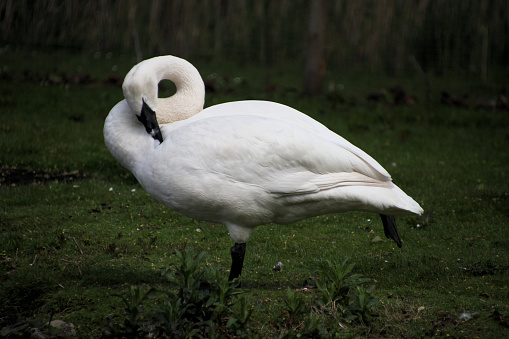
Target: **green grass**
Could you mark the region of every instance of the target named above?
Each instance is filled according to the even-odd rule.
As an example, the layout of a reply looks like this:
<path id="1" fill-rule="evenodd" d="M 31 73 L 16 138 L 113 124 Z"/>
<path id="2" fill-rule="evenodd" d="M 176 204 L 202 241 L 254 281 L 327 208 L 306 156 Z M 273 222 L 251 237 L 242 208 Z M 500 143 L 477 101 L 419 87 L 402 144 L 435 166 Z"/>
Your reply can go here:
<path id="1" fill-rule="evenodd" d="M 318 291 L 302 291 L 303 283 L 316 274 L 316 268 L 327 260 L 348 258 L 356 265 L 353 271 L 377 281 L 372 294 L 383 302 L 377 309 L 378 317 L 368 324 L 348 323 L 343 333 L 350 336 L 390 337 L 417 337 L 437 335 L 490 338 L 509 336 L 505 315 L 509 317 L 509 177 L 509 129 L 509 112 L 471 109 L 439 105 L 437 99 L 441 90 L 481 96 L 497 92 L 501 84 L 484 84 L 460 78 L 431 79 L 434 102 L 426 103 L 421 98 L 425 90 L 419 79 L 392 79 L 329 75 L 329 81 L 345 84 L 342 103 L 328 97 L 304 98 L 292 89 L 300 87 L 301 74 L 294 69 L 274 71 L 268 69 L 236 68 L 198 64 L 203 77 L 215 73 L 226 79 L 215 94 L 207 96 L 207 105 L 239 99 L 267 99 L 281 102 L 304 111 L 370 154 L 388 170 L 397 184 L 420 203 L 426 213 L 426 218 L 409 216 L 398 219 L 403 246 L 400 250 L 385 237 L 378 216 L 365 213 L 334 214 L 305 220 L 288 226 L 268 225 L 257 228 L 248 244 L 242 283 L 257 306 L 252 315 L 252 326 L 265 336 L 278 337 L 282 330 L 278 327 L 288 286 L 309 301 Z M 96 58 L 78 55 L 2 54 L 2 62 L 11 68 L 14 79 L 0 81 L 0 163 L 5 179 L 14 168 L 43 172 L 44 181 L 36 184 L 2 182 L 0 193 L 0 328 L 22 320 L 33 322 L 61 319 L 75 324 L 79 336 L 100 336 L 110 314 L 122 314 L 121 300 L 107 295 L 123 292 L 130 285 L 147 284 L 161 289 L 168 285 L 160 272 L 176 265 L 174 251 L 189 248 L 196 252 L 206 251 L 206 263 L 227 273 L 230 264 L 229 249 L 232 243 L 224 226 L 195 221 L 173 212 L 151 199 L 131 175 L 111 157 L 103 142 L 102 128 L 107 112 L 123 97 L 120 88 L 102 84 L 114 64 L 116 73 L 125 73 L 132 63 L 128 57 Z M 422 100 L 414 106 L 370 105 L 363 100 L 364 95 L 399 83 Z M 90 73 L 98 82 L 87 85 L 51 85 L 22 81 L 20 74 L 26 68 L 43 75 L 49 72 Z M 74 173 L 77 177 L 73 181 L 51 180 L 56 173 Z M 236 86 L 229 79 L 244 76 L 245 83 Z M 282 272 L 271 270 L 279 262 L 283 263 Z M 276 90 L 266 91 L 267 83 L 277 84 Z M 459 319 L 462 313 L 471 314 L 471 319 Z M 501 314 L 505 323 L 495 319 L 494 315 Z M 373 241 L 378 235 L 383 241 Z"/>

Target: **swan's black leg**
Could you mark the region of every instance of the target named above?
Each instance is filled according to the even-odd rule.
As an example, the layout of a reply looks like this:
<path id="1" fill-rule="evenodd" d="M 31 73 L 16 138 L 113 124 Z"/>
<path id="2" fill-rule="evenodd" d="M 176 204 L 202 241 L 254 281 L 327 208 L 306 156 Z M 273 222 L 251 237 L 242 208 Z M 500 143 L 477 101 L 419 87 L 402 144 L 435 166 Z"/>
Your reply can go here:
<path id="1" fill-rule="evenodd" d="M 236 278 L 240 276 L 242 271 L 245 254 L 246 248 L 246 243 L 235 243 L 235 244 L 232 248 L 231 246 L 231 251 L 232 263 L 229 277 L 229 281 L 231 281 Z"/>
<path id="2" fill-rule="evenodd" d="M 391 215 L 384 215 L 380 214 L 384 228 L 385 236 L 394 240 L 400 249 L 402 245 L 401 241 L 397 232 L 397 228 L 396 224 L 395 217 Z"/>

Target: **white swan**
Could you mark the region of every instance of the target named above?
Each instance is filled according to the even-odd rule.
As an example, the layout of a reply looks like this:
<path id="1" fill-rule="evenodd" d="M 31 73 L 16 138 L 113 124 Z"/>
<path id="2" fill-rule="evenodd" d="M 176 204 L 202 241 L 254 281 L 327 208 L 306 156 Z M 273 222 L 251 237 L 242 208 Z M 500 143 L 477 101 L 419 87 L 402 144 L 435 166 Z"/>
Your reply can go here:
<path id="1" fill-rule="evenodd" d="M 188 61 L 172 56 L 163 56 L 146 60 L 133 67 L 124 80 L 123 89 L 125 98 L 112 109 L 105 121 L 104 134 L 106 146 L 117 160 L 133 173 L 145 190 L 154 198 L 172 209 L 192 218 L 226 225 L 235 245 L 231 248 L 232 264 L 229 279 L 240 277 L 243 264 L 246 242 L 256 226 L 270 223 L 287 224 L 309 217 L 331 213 L 350 211 L 364 211 L 380 213 L 386 236 L 391 238 L 401 247 L 393 215 L 407 213 L 422 214 L 422 207 L 391 182 L 391 177 L 385 169 L 367 154 L 307 115 L 281 104 L 263 101 L 242 101 L 226 103 L 203 109 L 205 93 L 204 85 L 199 73 Z M 175 82 L 177 92 L 169 98 L 158 98 L 157 85 L 162 78 Z"/>

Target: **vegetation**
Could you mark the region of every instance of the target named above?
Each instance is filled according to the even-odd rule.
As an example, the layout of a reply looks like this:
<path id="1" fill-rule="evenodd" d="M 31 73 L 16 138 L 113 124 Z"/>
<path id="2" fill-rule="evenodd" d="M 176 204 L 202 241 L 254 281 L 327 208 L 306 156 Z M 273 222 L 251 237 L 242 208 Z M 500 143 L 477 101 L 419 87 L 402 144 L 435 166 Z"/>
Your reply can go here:
<path id="1" fill-rule="evenodd" d="M 0 167 L 0 329 L 17 324 L 11 335 L 25 336 L 29 328 L 59 336 L 48 324 L 53 319 L 73 324 L 78 337 L 165 335 L 179 337 L 189 334 L 223 337 L 335 337 L 412 337 L 437 336 L 494 338 L 509 336 L 508 322 L 509 308 L 509 183 L 509 155 L 507 151 L 509 114 L 499 93 L 503 83 L 484 83 L 460 76 L 437 78 L 386 78 L 353 73 L 327 74 L 328 93 L 312 98 L 301 97 L 296 85 L 302 73 L 292 65 L 277 69 L 194 62 L 210 85 L 206 105 L 241 99 L 266 99 L 284 103 L 309 114 L 373 156 L 392 174 L 394 181 L 423 206 L 425 215 L 398 218 L 402 249 L 383 236 L 383 229 L 376 216 L 365 213 L 334 214 L 313 218 L 287 226 L 269 225 L 259 227 L 249 241 L 240 290 L 227 284 L 231 241 L 224 226 L 196 221 L 172 212 L 149 197 L 132 176 L 113 159 L 103 144 L 102 127 L 107 113 L 123 96 L 114 80 L 132 66 L 134 58 L 110 54 L 84 55 L 3 52 L 1 61 L 10 67 L 0 79 Z M 405 89 L 406 101 L 395 100 L 396 86 Z M 164 83 L 163 94 L 171 94 L 171 88 Z"/>
<path id="2" fill-rule="evenodd" d="M 170 1 L 110 0 L 82 2 L 61 0 L 32 2 L 0 0 L 1 35 L 0 44 L 29 50 L 45 48 L 51 50 L 64 47 L 85 53 L 120 51 L 125 53 L 136 51 L 140 59 L 159 54 L 173 54 L 193 59 L 228 60 L 249 64 L 276 65 L 297 59 L 302 60 L 305 44 L 315 39 L 306 38 L 311 2 L 306 0 L 284 0 L 272 1 L 242 0 L 228 1 L 174 0 Z M 420 68 L 427 72 L 443 73 L 450 70 L 474 74 L 484 80 L 493 66 L 506 68 L 509 57 L 509 2 L 494 0 L 434 0 L 408 1 L 404 0 L 382 1 L 367 0 L 345 1 L 328 1 L 327 9 L 319 21 L 326 23 L 325 48 L 327 69 L 343 73 L 354 68 L 378 70 L 388 74 L 406 74 Z"/>

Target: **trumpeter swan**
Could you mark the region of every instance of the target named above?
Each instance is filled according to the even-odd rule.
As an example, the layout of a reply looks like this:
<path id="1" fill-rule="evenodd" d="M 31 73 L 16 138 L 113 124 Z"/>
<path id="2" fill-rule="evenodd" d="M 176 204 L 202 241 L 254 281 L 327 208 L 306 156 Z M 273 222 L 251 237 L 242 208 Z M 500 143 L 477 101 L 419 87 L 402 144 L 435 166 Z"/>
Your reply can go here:
<path id="1" fill-rule="evenodd" d="M 393 215 L 408 213 L 422 214 L 422 207 L 393 183 L 388 172 L 369 155 L 303 113 L 282 104 L 264 101 L 240 101 L 221 104 L 203 109 L 205 95 L 204 84 L 198 71 L 188 61 L 172 56 L 161 56 L 144 61 L 134 66 L 124 79 L 123 88 L 125 99 L 112 108 L 106 119 L 104 127 L 105 142 L 112 155 L 135 176 L 144 189 L 154 198 L 170 208 L 192 218 L 226 225 L 230 235 L 235 244 L 231 249 L 232 264 L 229 279 L 239 278 L 242 270 L 247 241 L 256 226 L 272 223 L 287 224 L 309 217 L 331 213 L 350 211 L 366 211 L 380 214 L 386 236 L 391 238 L 401 247 Z M 173 80 L 178 90 L 170 98 L 158 98 L 158 83 L 163 79 Z"/>

